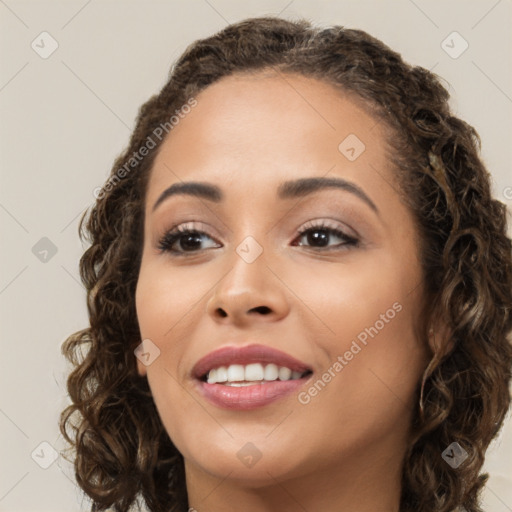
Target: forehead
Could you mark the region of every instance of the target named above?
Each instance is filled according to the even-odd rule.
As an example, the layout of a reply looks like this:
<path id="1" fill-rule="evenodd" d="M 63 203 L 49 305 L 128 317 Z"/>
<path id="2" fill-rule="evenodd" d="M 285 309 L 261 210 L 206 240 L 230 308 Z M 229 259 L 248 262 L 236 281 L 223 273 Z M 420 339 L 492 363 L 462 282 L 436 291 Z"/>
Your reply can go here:
<path id="1" fill-rule="evenodd" d="M 355 178 L 361 184 L 377 179 L 376 173 L 388 173 L 387 147 L 384 136 L 385 127 L 360 106 L 347 94 L 327 83 L 300 75 L 267 72 L 229 76 L 209 86 L 196 97 L 197 103 L 174 127 L 164 141 L 155 160 L 149 183 L 147 201 L 154 201 L 159 192 L 170 184 L 181 180 L 212 181 L 231 186 L 240 183 L 254 191 L 264 192 L 282 181 L 312 176 L 341 175 L 346 178 Z"/>

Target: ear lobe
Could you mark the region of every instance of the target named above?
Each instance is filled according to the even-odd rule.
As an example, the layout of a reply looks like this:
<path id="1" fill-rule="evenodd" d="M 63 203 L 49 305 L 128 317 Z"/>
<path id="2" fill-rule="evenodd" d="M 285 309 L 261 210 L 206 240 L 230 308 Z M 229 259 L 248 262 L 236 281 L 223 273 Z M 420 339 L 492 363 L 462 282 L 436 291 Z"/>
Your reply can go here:
<path id="1" fill-rule="evenodd" d="M 145 352 L 144 351 L 143 342 L 138 341 L 140 342 L 139 343 L 133 351 L 133 354 L 136 360 L 136 362 L 137 372 L 140 377 L 145 377 L 147 374 L 147 369 L 146 365 L 143 364 L 141 354 Z"/>
<path id="2" fill-rule="evenodd" d="M 137 373 L 138 371 L 139 376 L 143 377 L 147 376 L 147 368 L 136 356 Z"/>

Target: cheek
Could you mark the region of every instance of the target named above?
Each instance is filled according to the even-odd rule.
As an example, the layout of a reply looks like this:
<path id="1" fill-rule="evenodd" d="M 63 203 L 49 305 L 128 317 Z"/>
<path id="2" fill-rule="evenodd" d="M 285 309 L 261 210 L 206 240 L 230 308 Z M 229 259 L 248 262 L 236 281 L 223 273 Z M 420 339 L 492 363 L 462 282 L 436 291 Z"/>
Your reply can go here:
<path id="1" fill-rule="evenodd" d="M 401 418 L 406 419 L 420 378 L 428 357 L 427 347 L 417 340 L 416 327 L 419 315 L 419 308 L 418 267 L 410 263 L 404 266 L 398 257 L 384 255 L 374 260 L 374 264 L 348 265 L 329 272 L 327 277 L 318 272 L 314 275 L 309 273 L 308 281 L 296 289 L 298 295 L 302 293 L 309 308 L 316 313 L 318 332 L 326 332 L 321 338 L 317 338 L 318 349 L 328 357 L 322 363 L 323 372 L 302 397 L 302 403 L 311 409 L 313 415 L 328 415 L 333 426 L 341 424 L 356 429 L 381 421 L 378 417 L 386 417 L 385 424 L 391 425 Z"/>
<path id="2" fill-rule="evenodd" d="M 177 381 L 184 376 L 179 373 L 181 362 L 189 341 L 187 337 L 193 330 L 192 319 L 196 313 L 194 308 L 207 290 L 207 282 L 203 287 L 199 279 L 186 270 L 170 273 L 165 265 L 146 264 L 143 259 L 136 291 L 136 304 L 137 316 L 142 339 L 148 339 L 158 347 L 159 354 L 149 366 L 144 366 L 138 361 L 139 374 L 147 376 L 152 395 L 161 419 L 170 437 L 179 445 L 182 433 L 188 431 L 182 410 L 189 410 L 197 405 L 188 393 L 183 393 L 183 386 Z"/>
<path id="3" fill-rule="evenodd" d="M 333 340 L 350 340 L 380 320 L 380 315 L 389 310 L 388 316 L 393 320 L 397 316 L 393 305 L 398 302 L 404 307 L 406 302 L 411 305 L 415 299 L 411 293 L 417 283 L 415 267 L 409 263 L 404 265 L 391 254 L 381 251 L 369 251 L 365 254 L 359 253 L 343 264 L 328 264 L 320 262 L 316 265 L 310 266 L 307 273 L 300 269 L 294 274 L 287 276 L 288 282 L 292 283 L 295 294 L 319 320 L 318 326 L 323 325 L 332 336 Z M 411 311 L 409 317 L 417 313 Z"/>
<path id="4" fill-rule="evenodd" d="M 343 404 L 345 410 L 340 412 L 339 419 L 344 423 L 351 420 L 345 416 L 344 411 L 357 411 L 359 426 L 367 424 L 361 417 L 372 418 L 385 417 L 387 422 L 392 423 L 404 415 L 411 406 L 423 370 L 427 362 L 427 352 L 425 347 L 417 341 L 414 331 L 415 312 L 411 305 L 402 300 L 390 304 L 385 302 L 382 308 L 378 307 L 371 313 L 368 309 L 365 319 L 362 315 L 337 325 L 348 334 L 339 337 L 336 342 L 329 345 L 330 363 L 327 368 L 334 376 L 322 374 L 320 380 L 330 380 L 328 393 L 318 401 L 318 407 L 322 408 L 320 401 L 325 399 L 324 406 L 329 402 Z M 322 382 L 316 386 L 323 392 Z"/>
<path id="5" fill-rule="evenodd" d="M 208 283 L 202 285 L 202 281 L 190 269 L 182 269 L 172 272 L 163 264 L 144 265 L 144 262 L 141 267 L 136 293 L 136 301 L 137 315 L 142 336 L 161 340 L 169 338 L 179 323 L 183 321 L 207 290 Z"/>

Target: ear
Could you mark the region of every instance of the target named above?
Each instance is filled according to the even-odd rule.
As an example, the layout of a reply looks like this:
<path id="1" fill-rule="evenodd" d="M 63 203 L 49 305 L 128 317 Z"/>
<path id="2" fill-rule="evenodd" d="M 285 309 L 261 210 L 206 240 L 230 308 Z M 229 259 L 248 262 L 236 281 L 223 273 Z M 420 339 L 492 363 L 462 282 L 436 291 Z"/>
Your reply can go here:
<path id="1" fill-rule="evenodd" d="M 134 355 L 136 358 L 137 371 L 139 376 L 143 377 L 147 376 L 147 367 L 152 364 L 160 355 L 160 350 L 158 346 L 149 338 L 144 338 L 137 346 L 134 351 Z"/>
<path id="2" fill-rule="evenodd" d="M 144 344 L 138 339 L 138 343 L 132 353 L 136 361 L 137 372 L 139 376 L 143 377 L 147 376 L 147 366 L 143 364 L 142 359 L 142 355 L 144 352 Z"/>
<path id="3" fill-rule="evenodd" d="M 147 376 L 147 368 L 134 354 L 134 356 L 136 359 L 137 371 L 139 375 L 139 376 L 143 377 Z"/>

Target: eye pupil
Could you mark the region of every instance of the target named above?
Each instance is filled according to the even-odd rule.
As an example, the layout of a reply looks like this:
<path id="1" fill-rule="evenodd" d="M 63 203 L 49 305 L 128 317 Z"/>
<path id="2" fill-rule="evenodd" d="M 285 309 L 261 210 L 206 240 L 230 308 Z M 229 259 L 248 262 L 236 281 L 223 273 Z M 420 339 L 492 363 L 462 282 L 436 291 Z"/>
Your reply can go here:
<path id="1" fill-rule="evenodd" d="M 196 249 L 201 243 L 201 235 L 196 232 L 192 232 L 182 236 L 180 240 L 180 244 L 183 249 L 187 249 L 192 250 Z"/>
<path id="2" fill-rule="evenodd" d="M 312 231 L 307 235 L 308 239 L 308 243 L 313 244 L 313 245 L 317 242 L 321 242 L 319 246 L 327 246 L 328 244 L 328 238 L 329 238 L 328 234 L 326 230 L 322 230 L 316 229 L 318 230 Z"/>

